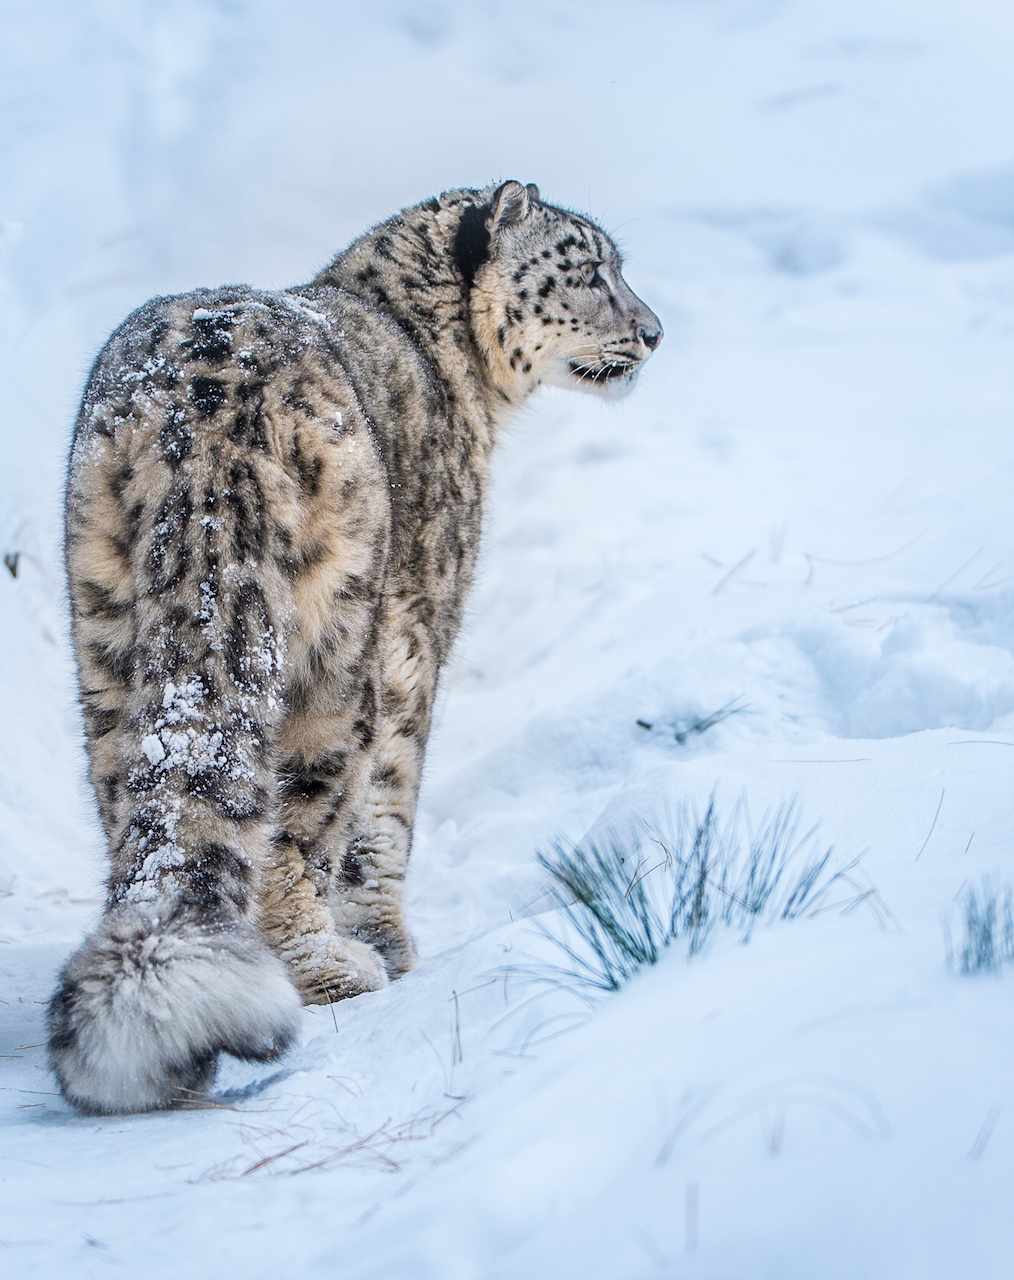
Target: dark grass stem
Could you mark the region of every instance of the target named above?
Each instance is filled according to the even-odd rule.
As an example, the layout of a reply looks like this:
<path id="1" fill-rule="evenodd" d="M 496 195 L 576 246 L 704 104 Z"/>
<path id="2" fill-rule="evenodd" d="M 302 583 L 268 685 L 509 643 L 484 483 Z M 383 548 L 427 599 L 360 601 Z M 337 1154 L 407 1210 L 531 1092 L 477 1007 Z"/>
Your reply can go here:
<path id="1" fill-rule="evenodd" d="M 542 966 L 531 976 L 574 985 L 587 996 L 620 989 L 639 969 L 655 964 L 675 942 L 685 943 L 688 958 L 701 954 L 717 924 L 737 932 L 746 943 L 758 921 L 790 920 L 818 909 L 823 896 L 842 874 L 828 871 L 833 849 L 818 847 L 816 825 L 802 832 L 802 813 L 797 797 L 780 806 L 754 829 L 745 799 L 739 800 L 723 823 L 713 794 L 702 819 L 687 805 L 668 815 L 661 829 L 645 822 L 649 848 L 642 832 L 617 833 L 571 846 L 559 841 L 536 858 L 549 877 L 547 896 L 562 914 L 549 923 L 539 917 L 535 926 L 565 953 L 565 964 Z"/>
<path id="2" fill-rule="evenodd" d="M 961 974 L 999 973 L 1004 964 L 1014 961 L 1014 890 L 1009 884 L 993 888 L 986 877 L 978 887 L 972 884 L 966 886 L 959 905 L 963 927 L 963 941 L 956 957 L 948 944 L 948 960 L 952 965 L 956 962 Z"/>

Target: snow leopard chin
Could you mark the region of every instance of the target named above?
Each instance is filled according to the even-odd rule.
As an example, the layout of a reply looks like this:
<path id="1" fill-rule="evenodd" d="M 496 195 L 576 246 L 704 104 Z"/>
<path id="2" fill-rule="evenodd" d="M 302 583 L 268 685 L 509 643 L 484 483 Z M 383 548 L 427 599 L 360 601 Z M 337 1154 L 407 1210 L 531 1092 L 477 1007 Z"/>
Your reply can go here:
<path id="1" fill-rule="evenodd" d="M 115 907 L 65 966 L 49 1011 L 50 1063 L 66 1100 L 85 1114 L 127 1113 L 171 1108 L 199 1101 L 213 1083 L 219 1052 L 245 1059 L 267 1061 L 286 1050 L 296 1035 L 301 1002 L 280 960 L 272 955 L 252 925 L 225 922 L 217 928 L 201 921 L 181 903 L 164 899 L 142 904 L 125 903 Z"/>

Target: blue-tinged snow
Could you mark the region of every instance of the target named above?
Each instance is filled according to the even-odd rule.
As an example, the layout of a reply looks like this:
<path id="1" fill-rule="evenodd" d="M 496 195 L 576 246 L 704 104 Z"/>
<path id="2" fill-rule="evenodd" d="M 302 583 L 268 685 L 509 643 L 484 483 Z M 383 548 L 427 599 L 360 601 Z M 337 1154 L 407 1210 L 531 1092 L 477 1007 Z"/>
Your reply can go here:
<path id="1" fill-rule="evenodd" d="M 0 566 L 0 1200 L 0 1267 L 16 1277 L 335 1277 L 345 1280 L 632 1280 L 668 1274 L 714 1280 L 920 1280 L 1009 1276 L 1014 1248 L 1014 976 L 963 977 L 948 967 L 944 917 L 959 937 L 957 901 L 967 883 L 1014 881 L 1014 10 L 987 0 L 690 0 L 445 2 L 44 0 L 0 6 L 0 552 L 18 561 L 16 578 Z M 408 893 L 423 962 L 391 989 L 306 1014 L 301 1045 L 272 1069 L 223 1063 L 216 1110 L 101 1120 L 74 1117 L 56 1095 L 40 1043 L 54 974 L 102 902 L 102 845 L 86 788 L 62 593 L 59 502 L 70 427 L 88 366 L 112 326 L 149 295 L 238 280 L 269 287 L 298 283 L 370 223 L 442 189 L 511 177 L 599 218 L 624 244 L 629 282 L 664 320 L 666 339 L 631 399 L 615 406 L 556 391 L 539 397 L 505 436 L 497 461 L 483 561 L 430 746 Z M 689 965 L 680 949 L 592 1010 L 564 990 L 538 998 L 518 968 L 551 952 L 531 920 L 545 905 L 535 849 L 710 797 L 747 800 L 756 818 L 795 794 L 840 866 L 862 856 L 842 894 L 817 915 L 714 942 Z M 742 711 L 680 743 L 675 733 L 736 699 Z"/>

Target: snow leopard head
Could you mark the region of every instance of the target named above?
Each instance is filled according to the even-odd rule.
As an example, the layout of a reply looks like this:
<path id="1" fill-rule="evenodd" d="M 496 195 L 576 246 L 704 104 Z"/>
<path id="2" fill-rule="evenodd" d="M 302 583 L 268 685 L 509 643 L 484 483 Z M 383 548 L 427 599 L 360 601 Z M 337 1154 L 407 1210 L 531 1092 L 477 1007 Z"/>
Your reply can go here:
<path id="1" fill-rule="evenodd" d="M 540 384 L 567 386 L 610 396 L 625 395 L 663 336 L 659 319 L 630 289 L 621 275 L 622 260 L 616 245 L 589 219 L 542 202 L 536 185 L 507 181 L 463 213 L 454 244 L 454 258 L 469 288 L 472 327 L 495 384 L 510 401 L 517 401 Z"/>

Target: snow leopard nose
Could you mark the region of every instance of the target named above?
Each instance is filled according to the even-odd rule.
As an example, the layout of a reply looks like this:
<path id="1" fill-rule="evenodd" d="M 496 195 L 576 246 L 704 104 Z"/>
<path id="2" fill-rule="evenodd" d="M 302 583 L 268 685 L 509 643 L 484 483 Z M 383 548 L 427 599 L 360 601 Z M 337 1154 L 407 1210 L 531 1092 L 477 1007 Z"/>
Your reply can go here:
<path id="1" fill-rule="evenodd" d="M 650 330 L 642 326 L 637 329 L 637 336 L 650 351 L 654 351 L 662 340 L 663 334 L 661 327 L 655 328 Z"/>

